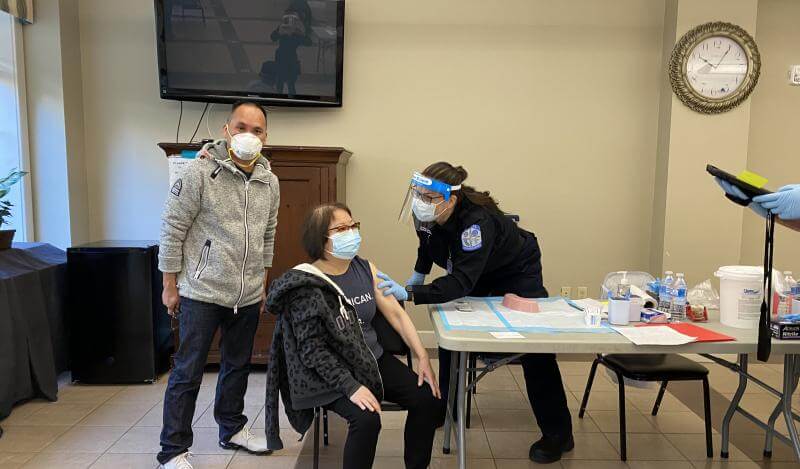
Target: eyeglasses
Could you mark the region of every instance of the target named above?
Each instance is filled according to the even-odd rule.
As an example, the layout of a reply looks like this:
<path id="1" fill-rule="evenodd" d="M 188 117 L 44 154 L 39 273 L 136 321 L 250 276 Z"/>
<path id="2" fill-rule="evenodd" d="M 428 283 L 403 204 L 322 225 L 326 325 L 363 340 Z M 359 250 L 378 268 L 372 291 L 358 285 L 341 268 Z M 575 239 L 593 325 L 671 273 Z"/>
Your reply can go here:
<path id="1" fill-rule="evenodd" d="M 425 194 L 419 191 L 415 190 L 413 192 L 413 196 L 417 198 L 426 203 L 435 203 L 439 200 L 444 198 L 443 196 L 438 194 L 433 196 Z"/>
<path id="2" fill-rule="evenodd" d="M 361 226 L 360 222 L 354 222 L 349 225 L 341 225 L 333 227 L 328 229 L 328 232 L 337 233 L 342 233 L 351 230 L 360 230 L 360 226 Z"/>

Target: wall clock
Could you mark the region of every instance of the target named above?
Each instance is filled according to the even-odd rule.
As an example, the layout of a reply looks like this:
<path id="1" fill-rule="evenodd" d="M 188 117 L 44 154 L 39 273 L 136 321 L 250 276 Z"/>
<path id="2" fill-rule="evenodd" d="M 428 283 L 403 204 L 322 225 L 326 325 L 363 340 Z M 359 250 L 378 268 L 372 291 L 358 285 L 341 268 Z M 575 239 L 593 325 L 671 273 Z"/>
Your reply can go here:
<path id="1" fill-rule="evenodd" d="M 686 33 L 674 47 L 671 57 L 669 71 L 671 86 L 677 97 L 690 108 L 700 113 L 713 114 L 726 112 L 736 107 L 748 97 L 756 85 L 759 77 L 761 63 L 760 56 L 756 43 L 749 33 L 739 26 L 724 22 L 710 22 L 698 26 Z"/>

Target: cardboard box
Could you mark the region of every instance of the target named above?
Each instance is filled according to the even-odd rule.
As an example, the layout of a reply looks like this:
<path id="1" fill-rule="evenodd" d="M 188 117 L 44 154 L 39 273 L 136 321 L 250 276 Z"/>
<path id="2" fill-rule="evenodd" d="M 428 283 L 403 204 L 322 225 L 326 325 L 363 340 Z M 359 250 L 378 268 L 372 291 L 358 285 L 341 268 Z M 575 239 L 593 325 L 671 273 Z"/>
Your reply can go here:
<path id="1" fill-rule="evenodd" d="M 776 322 L 772 321 L 770 327 L 773 337 L 784 340 L 800 340 L 800 323 L 784 322 Z"/>

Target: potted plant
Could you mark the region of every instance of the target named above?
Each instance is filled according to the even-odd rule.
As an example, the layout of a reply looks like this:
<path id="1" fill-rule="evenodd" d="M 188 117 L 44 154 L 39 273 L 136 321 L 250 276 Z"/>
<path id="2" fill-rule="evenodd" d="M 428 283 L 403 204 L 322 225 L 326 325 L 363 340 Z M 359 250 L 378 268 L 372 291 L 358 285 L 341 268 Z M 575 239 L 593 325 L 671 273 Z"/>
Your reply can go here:
<path id="1" fill-rule="evenodd" d="M 10 248 L 15 234 L 15 230 L 3 230 L 2 227 L 10 222 L 6 221 L 11 218 L 11 211 L 13 204 L 4 198 L 9 192 L 11 187 L 17 183 L 27 173 L 14 169 L 5 177 L 0 179 L 0 250 Z"/>

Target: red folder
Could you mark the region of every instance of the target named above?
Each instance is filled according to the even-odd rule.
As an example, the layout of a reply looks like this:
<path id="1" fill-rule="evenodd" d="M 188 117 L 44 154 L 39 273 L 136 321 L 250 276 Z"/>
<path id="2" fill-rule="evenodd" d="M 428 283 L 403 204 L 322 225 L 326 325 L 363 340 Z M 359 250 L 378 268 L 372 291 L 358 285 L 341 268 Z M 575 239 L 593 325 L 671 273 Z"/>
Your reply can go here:
<path id="1" fill-rule="evenodd" d="M 711 342 L 734 341 L 736 338 L 719 333 L 710 330 L 703 327 L 688 323 L 671 323 L 669 324 L 644 324 L 638 327 L 663 326 L 667 326 L 680 333 L 695 338 L 695 342 Z"/>

